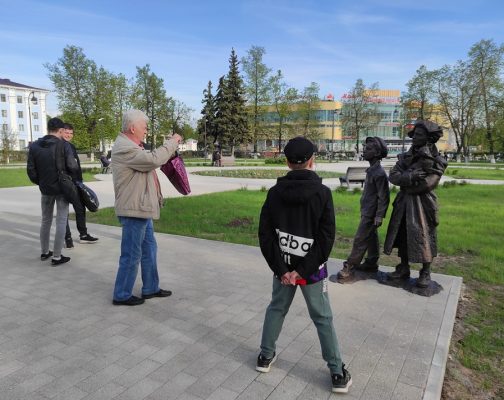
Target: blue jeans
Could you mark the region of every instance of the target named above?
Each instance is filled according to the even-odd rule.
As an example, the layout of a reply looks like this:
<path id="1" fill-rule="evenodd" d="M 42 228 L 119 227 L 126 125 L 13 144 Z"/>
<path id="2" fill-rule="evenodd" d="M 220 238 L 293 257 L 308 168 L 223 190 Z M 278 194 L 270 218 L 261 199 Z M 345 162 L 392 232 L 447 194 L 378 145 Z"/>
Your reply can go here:
<path id="1" fill-rule="evenodd" d="M 147 219 L 128 217 L 118 217 L 122 227 L 121 252 L 118 270 L 115 283 L 113 299 L 117 301 L 124 301 L 131 297 L 138 271 L 138 265 L 141 264 L 142 288 L 142 295 L 148 295 L 159 291 L 159 278 L 157 268 L 157 245 L 154 235 L 152 219 Z"/>
<path id="2" fill-rule="evenodd" d="M 342 374 L 342 361 L 339 349 L 338 342 L 333 323 L 333 317 L 327 290 L 327 278 L 314 284 L 299 286 L 305 299 L 308 308 L 309 314 L 317 330 L 322 352 L 322 356 L 331 372 L 331 374 Z M 271 358 L 276 350 L 276 343 L 282 328 L 285 317 L 294 298 L 295 293 L 298 286 L 282 285 L 278 278 L 273 278 L 273 285 L 272 300 L 266 311 L 262 334 L 261 349 L 261 354 L 267 358 Z"/>

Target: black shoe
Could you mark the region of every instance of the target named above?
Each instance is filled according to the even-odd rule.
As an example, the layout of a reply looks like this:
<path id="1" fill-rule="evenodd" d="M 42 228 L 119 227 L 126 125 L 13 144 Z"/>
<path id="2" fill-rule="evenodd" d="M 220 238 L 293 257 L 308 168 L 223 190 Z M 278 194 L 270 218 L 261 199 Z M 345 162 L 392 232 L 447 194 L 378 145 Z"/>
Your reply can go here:
<path id="1" fill-rule="evenodd" d="M 272 364 L 275 362 L 277 358 L 276 353 L 274 353 L 273 357 L 269 359 L 263 357 L 261 353 L 258 357 L 256 366 L 256 370 L 260 372 L 265 373 L 269 372 Z"/>
<path id="2" fill-rule="evenodd" d="M 430 271 L 427 271 L 421 270 L 417 281 L 416 286 L 422 288 L 427 288 L 431 282 Z"/>
<path id="3" fill-rule="evenodd" d="M 332 381 L 332 392 L 339 393 L 347 393 L 349 388 L 352 384 L 352 379 L 350 373 L 345 368 L 345 367 L 344 363 L 342 367 L 343 375 L 337 374 L 333 374 L 331 375 Z"/>
<path id="4" fill-rule="evenodd" d="M 117 305 L 134 306 L 139 305 L 144 303 L 144 299 L 135 296 L 131 296 L 129 299 L 120 301 L 118 300 L 113 300 L 113 305 Z"/>
<path id="5" fill-rule="evenodd" d="M 354 274 L 353 268 L 355 268 L 347 262 L 345 261 L 343 264 L 343 268 L 338 272 L 337 277 L 339 281 L 343 281 L 347 280 L 353 276 Z"/>
<path id="6" fill-rule="evenodd" d="M 393 280 L 406 279 L 410 278 L 410 266 L 408 265 L 399 264 L 395 267 L 395 271 L 387 274 L 388 277 Z"/>
<path id="7" fill-rule="evenodd" d="M 168 290 L 160 289 L 159 291 L 151 294 L 143 295 L 142 296 L 143 299 L 148 299 L 156 297 L 168 297 L 172 295 L 172 292 Z"/>
<path id="8" fill-rule="evenodd" d="M 52 258 L 51 263 L 54 266 L 66 263 L 72 258 L 61 255 L 59 259 Z"/>
<path id="9" fill-rule="evenodd" d="M 53 255 L 53 252 L 52 251 L 48 251 L 48 253 L 42 254 L 41 253 L 40 259 L 43 261 L 47 260 L 47 259 Z"/>
<path id="10" fill-rule="evenodd" d="M 99 238 L 92 237 L 91 235 L 87 234 L 83 236 L 80 236 L 80 243 L 93 243 L 99 240 L 97 239 Z"/>
<path id="11" fill-rule="evenodd" d="M 73 239 L 71 238 L 67 238 L 69 239 L 65 239 L 65 246 L 67 249 L 74 248 Z"/>

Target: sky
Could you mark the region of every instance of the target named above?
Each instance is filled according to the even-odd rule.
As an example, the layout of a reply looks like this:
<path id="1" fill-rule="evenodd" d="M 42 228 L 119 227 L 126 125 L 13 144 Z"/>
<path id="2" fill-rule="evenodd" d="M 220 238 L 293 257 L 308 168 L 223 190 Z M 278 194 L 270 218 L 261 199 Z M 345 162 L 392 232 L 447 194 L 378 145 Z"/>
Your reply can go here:
<path id="1" fill-rule="evenodd" d="M 202 92 L 210 79 L 216 88 L 219 77 L 227 73 L 231 48 L 242 58 L 253 45 L 265 48 L 264 63 L 274 71 L 281 70 L 288 84 L 300 90 L 314 82 L 319 84 L 321 98 L 330 93 L 337 99 L 351 88 L 360 77 L 368 85 L 378 82 L 380 88 L 405 90 L 406 84 L 422 64 L 433 70 L 466 58 L 470 47 L 482 39 L 492 39 L 498 44 L 504 43 L 504 0 L 425 0 L 421 1 L 389 0 L 269 0 L 151 0 L 137 1 L 88 0 L 84 1 L 62 0 L 0 0 L 0 77 L 32 86 L 53 90 L 44 63 L 54 64 L 62 55 L 64 46 L 74 45 L 82 48 L 86 56 L 113 73 L 124 73 L 128 78 L 135 77 L 137 66 L 151 65 L 151 70 L 164 80 L 167 95 L 183 102 L 194 110 L 194 117 L 201 111 Z M 51 93 L 48 98 L 48 114 L 55 116 L 58 112 L 57 96 Z"/>

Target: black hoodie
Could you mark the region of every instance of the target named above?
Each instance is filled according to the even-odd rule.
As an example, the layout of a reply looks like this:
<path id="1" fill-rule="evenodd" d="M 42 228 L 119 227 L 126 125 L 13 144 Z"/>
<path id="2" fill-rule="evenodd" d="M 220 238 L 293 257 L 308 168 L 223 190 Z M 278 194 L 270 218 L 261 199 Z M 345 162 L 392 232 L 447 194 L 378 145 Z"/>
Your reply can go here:
<path id="1" fill-rule="evenodd" d="M 335 219 L 334 208 L 330 189 L 322 184 L 322 179 L 314 172 L 310 170 L 292 170 L 284 177 L 278 178 L 277 184 L 270 189 L 261 211 L 259 230 L 259 240 L 262 253 L 276 277 L 280 277 L 286 273 L 295 270 L 306 280 L 308 284 L 317 282 L 327 277 L 327 271 L 326 264 L 335 239 Z"/>
<path id="2" fill-rule="evenodd" d="M 56 152 L 58 143 L 62 143 L 64 147 L 65 168 L 67 173 L 74 179 L 78 178 L 79 167 L 73 155 L 69 144 L 56 136 L 52 135 L 47 135 L 30 144 L 27 166 L 27 174 L 31 181 L 39 186 L 41 193 L 47 195 L 57 195 L 61 194 L 58 178 L 58 172 L 56 166 Z"/>

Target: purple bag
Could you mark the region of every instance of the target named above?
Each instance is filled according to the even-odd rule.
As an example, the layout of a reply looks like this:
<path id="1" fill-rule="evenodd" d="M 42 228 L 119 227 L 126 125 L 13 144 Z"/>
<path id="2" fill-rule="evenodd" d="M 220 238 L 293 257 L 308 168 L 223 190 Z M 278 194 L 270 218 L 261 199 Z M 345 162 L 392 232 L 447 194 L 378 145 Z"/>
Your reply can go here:
<path id="1" fill-rule="evenodd" d="M 168 162 L 161 166 L 161 170 L 167 177 L 179 193 L 186 195 L 190 193 L 191 191 L 187 174 L 184 163 L 181 157 L 176 153 Z"/>

